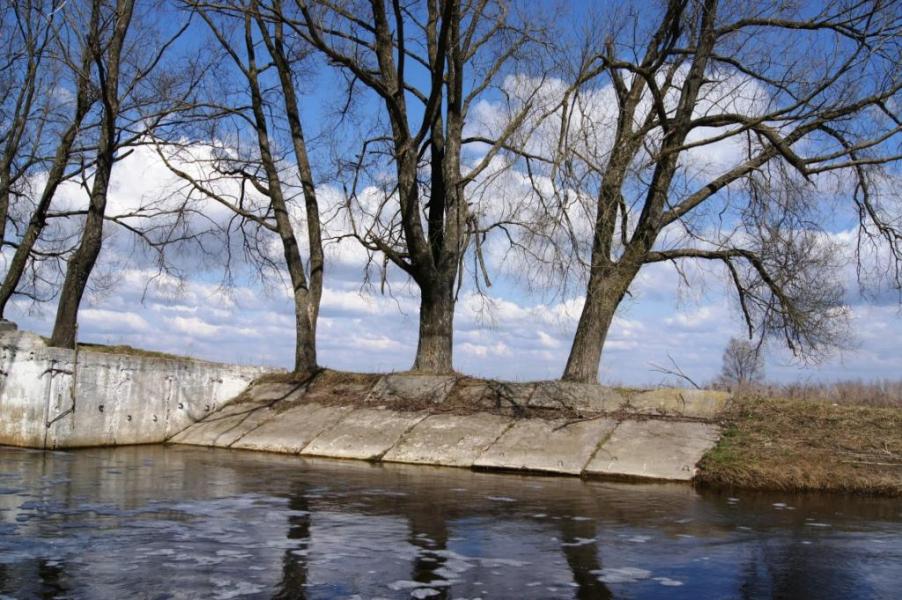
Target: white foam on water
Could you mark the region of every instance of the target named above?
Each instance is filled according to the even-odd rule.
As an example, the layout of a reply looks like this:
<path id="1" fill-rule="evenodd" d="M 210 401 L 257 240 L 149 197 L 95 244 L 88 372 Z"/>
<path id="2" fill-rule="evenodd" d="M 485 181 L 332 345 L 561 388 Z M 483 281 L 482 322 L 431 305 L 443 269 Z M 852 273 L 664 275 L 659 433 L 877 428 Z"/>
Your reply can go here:
<path id="1" fill-rule="evenodd" d="M 585 538 L 577 537 L 571 542 L 566 542 L 561 544 L 561 546 L 568 547 L 578 546 L 592 544 L 596 542 L 598 538 Z"/>
<path id="2" fill-rule="evenodd" d="M 652 572 L 647 570 L 635 567 L 612 567 L 589 571 L 601 581 L 605 583 L 632 583 L 651 578 Z"/>
<path id="3" fill-rule="evenodd" d="M 217 581 L 213 583 L 218 587 L 228 587 L 231 589 L 217 591 L 213 597 L 219 600 L 228 600 L 249 595 L 257 595 L 265 589 L 264 586 L 250 583 L 246 581 L 230 582 Z"/>
<path id="4" fill-rule="evenodd" d="M 685 584 L 681 581 L 677 580 L 666 577 L 655 577 L 654 580 L 658 582 L 660 585 L 670 587 L 679 587 Z"/>
<path id="5" fill-rule="evenodd" d="M 409 580 L 398 580 L 388 584 L 389 588 L 395 591 L 400 591 L 408 589 L 415 589 L 427 585 L 426 583 Z"/>

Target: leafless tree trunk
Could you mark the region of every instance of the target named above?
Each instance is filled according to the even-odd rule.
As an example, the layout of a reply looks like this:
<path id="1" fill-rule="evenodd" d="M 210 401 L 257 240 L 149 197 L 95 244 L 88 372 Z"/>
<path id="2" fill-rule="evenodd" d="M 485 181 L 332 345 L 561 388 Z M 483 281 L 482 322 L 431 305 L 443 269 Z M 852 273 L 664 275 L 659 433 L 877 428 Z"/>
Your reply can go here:
<path id="1" fill-rule="evenodd" d="M 107 48 L 103 49 L 95 47 L 92 58 L 98 73 L 100 96 L 102 107 L 100 132 L 88 210 L 79 246 L 69 261 L 65 278 L 61 292 L 55 322 L 50 340 L 50 345 L 70 348 L 75 346 L 76 329 L 78 309 L 90 275 L 102 247 L 104 218 L 108 189 L 117 147 L 117 123 L 121 100 L 119 85 L 120 66 L 126 37 L 130 27 L 134 8 L 134 0 L 117 0 L 113 30 Z M 96 6 L 103 0 L 94 0 Z"/>
<path id="2" fill-rule="evenodd" d="M 183 133 L 176 130 L 167 150 L 162 144 L 160 152 L 170 169 L 187 182 L 191 190 L 228 208 L 241 223 L 252 223 L 261 230 L 279 237 L 284 262 L 292 289 L 295 317 L 295 371 L 310 372 L 317 368 L 316 327 L 324 282 L 324 257 L 320 214 L 313 171 L 308 154 L 294 78 L 295 59 L 289 52 L 283 26 L 281 2 L 249 0 L 224 3 L 215 7 L 194 3 L 193 7 L 206 23 L 216 43 L 238 73 L 239 89 L 232 99 L 212 98 L 199 102 L 192 118 L 195 122 L 210 127 L 205 132 L 208 141 L 214 139 L 220 123 L 236 123 L 239 129 L 250 123 L 249 136 L 255 139 L 251 147 L 235 147 L 236 156 L 225 154 L 206 160 L 196 158 L 189 147 L 175 150 Z M 304 201 L 310 258 L 308 273 L 291 216 L 291 198 L 282 158 L 274 132 L 287 122 L 290 145 Z M 222 178 L 240 182 L 240 198 L 234 200 L 218 187 Z M 260 240 L 247 239 L 248 233 L 243 224 L 239 227 L 254 253 L 267 268 L 270 259 L 259 252 Z M 260 83 L 273 69 L 278 81 L 278 92 Z M 256 206 L 245 190 L 246 184 L 266 200 L 265 206 Z M 238 41 L 229 35 L 237 24 L 244 36 Z M 262 40 L 266 53 L 258 60 L 258 40 Z"/>
<path id="3" fill-rule="evenodd" d="M 323 289 L 324 273 L 324 258 L 322 232 L 319 207 L 313 173 L 308 154 L 293 77 L 292 67 L 285 49 L 283 20 L 279 18 L 273 18 L 272 33 L 261 13 L 265 14 L 265 10 L 257 12 L 257 25 L 275 65 L 282 91 L 286 119 L 288 123 L 295 160 L 304 198 L 310 261 L 310 277 L 308 297 L 306 301 L 306 313 L 308 315 L 313 354 L 306 357 L 313 360 L 305 365 L 316 367 L 315 345 L 316 327 Z M 280 0 L 272 0 L 272 12 L 275 17 L 282 14 L 282 5 Z M 304 310 L 303 306 L 296 306 L 296 310 Z M 298 264 L 302 267 L 303 263 L 299 260 Z"/>
<path id="4" fill-rule="evenodd" d="M 294 0 L 301 16 L 281 15 L 285 23 L 346 74 L 352 98 L 360 84 L 381 103 L 389 131 L 366 140 L 356 162 L 355 186 L 365 178 L 361 172 L 370 155 L 389 156 L 394 180 L 367 225 L 352 220 L 355 237 L 372 253 L 380 254 L 411 277 L 420 290 L 419 335 L 413 370 L 431 373 L 452 372 L 453 324 L 461 264 L 477 225 L 467 206 L 466 189 L 487 167 L 534 108 L 529 102 L 494 139 L 469 140 L 489 143 L 489 150 L 471 170 L 462 169 L 461 155 L 466 142 L 464 131 L 471 105 L 515 63 L 529 44 L 537 38 L 536 31 L 512 22 L 508 3 L 486 1 L 464 4 L 456 0 L 430 0 L 421 5 L 373 0 L 367 3 L 370 13 L 365 20 L 342 2 Z M 409 75 L 419 70 L 420 78 Z"/>

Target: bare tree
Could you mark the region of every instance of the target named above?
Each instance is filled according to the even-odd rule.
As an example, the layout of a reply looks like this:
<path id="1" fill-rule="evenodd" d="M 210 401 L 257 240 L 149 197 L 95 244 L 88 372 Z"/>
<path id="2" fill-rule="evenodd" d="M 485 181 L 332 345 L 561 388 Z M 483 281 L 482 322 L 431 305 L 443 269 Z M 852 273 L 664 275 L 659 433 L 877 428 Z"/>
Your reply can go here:
<path id="1" fill-rule="evenodd" d="M 100 132 L 90 193 L 88 214 L 85 220 L 80 243 L 73 256 L 69 259 L 50 342 L 53 346 L 74 347 L 76 338 L 77 313 L 85 288 L 102 246 L 103 226 L 109 183 L 113 168 L 119 132 L 117 124 L 121 105 L 120 70 L 126 39 L 134 11 L 135 0 L 117 0 L 112 14 L 104 14 L 102 0 L 93 0 L 92 19 L 111 20 L 109 39 L 98 40 L 91 57 L 97 71 L 99 94 L 102 106 Z"/>
<path id="2" fill-rule="evenodd" d="M 731 388 L 740 387 L 762 382 L 765 376 L 763 355 L 760 347 L 747 340 L 733 337 L 729 341 L 723 355 L 723 360 L 721 372 L 717 382 Z"/>
<path id="3" fill-rule="evenodd" d="M 88 3 L 52 3 L 44 11 L 33 10 L 36 16 L 31 28 L 43 27 L 49 30 L 35 84 L 37 98 L 55 100 L 33 116 L 30 132 L 33 139 L 14 156 L 25 190 L 19 193 L 20 204 L 31 203 L 24 232 L 6 244 L 16 248 L 0 288 L 0 314 L 16 293 L 43 302 L 61 294 L 54 343 L 70 346 L 79 304 L 102 245 L 104 221 L 113 223 L 133 235 L 162 259 L 164 247 L 195 237 L 193 233 L 185 233 L 185 212 L 147 202 L 112 216 L 106 212 L 106 196 L 113 165 L 130 154 L 135 146 L 145 142 L 145 137 L 190 91 L 194 76 L 194 60 L 182 60 L 179 73 L 161 68 L 164 56 L 188 24 L 178 22 L 167 38 L 149 20 L 161 5 L 145 2 L 135 17 L 134 3 L 99 0 Z M 88 207 L 52 211 L 53 200 L 65 182 L 77 183 L 88 195 Z M 21 164 L 32 169 L 23 175 Z M 44 177 L 33 177 L 40 169 Z M 58 280 L 66 274 L 62 287 Z M 137 17 L 138 27 L 131 27 Z"/>
<path id="4" fill-rule="evenodd" d="M 275 233 L 281 244 L 283 264 L 289 275 L 295 310 L 295 371 L 309 373 L 316 369 L 316 327 L 323 288 L 324 258 L 318 199 L 295 87 L 296 69 L 305 56 L 303 47 L 285 35 L 281 1 L 236 0 L 212 6 L 199 2 L 187 3 L 205 22 L 226 68 L 213 72 L 211 95 L 198 101 L 190 112 L 196 136 L 185 142 L 185 129 L 173 128 L 172 138 L 159 149 L 170 170 L 188 183 L 188 193 L 221 204 L 235 215 L 226 226 L 227 238 L 235 224 L 242 237 L 246 255 L 265 268 L 282 274 L 271 258 L 264 240 Z M 294 228 L 291 208 L 296 184 L 303 196 L 309 256 L 309 270 Z M 281 145 L 283 128 L 287 128 L 287 144 Z M 230 87 L 222 84 L 227 81 L 235 84 Z M 274 75 L 275 85 L 269 83 Z"/>
<path id="5" fill-rule="evenodd" d="M 414 2 L 372 0 L 364 2 L 294 0 L 300 14 L 299 19 L 282 14 L 286 24 L 320 53 L 321 57 L 341 70 L 347 84 L 347 105 L 372 101 L 380 106 L 379 114 L 368 119 L 360 151 L 350 163 L 353 173 L 348 202 L 352 233 L 374 256 L 382 257 L 383 270 L 389 263 L 401 269 L 420 289 L 418 345 L 413 370 L 443 374 L 452 371 L 453 318 L 465 254 L 476 233 L 483 228 L 468 207 L 473 186 L 536 107 L 528 99 L 492 138 L 468 131 L 472 107 L 511 72 L 542 72 L 544 65 L 540 52 L 544 29 L 534 13 L 519 15 L 511 2 L 483 0 L 466 4 L 457 0 Z M 473 164 L 466 164 L 465 152 L 479 143 L 487 148 Z M 389 169 L 393 175 L 387 181 L 383 174 Z"/>
<path id="6" fill-rule="evenodd" d="M 135 144 L 143 144 L 162 118 L 184 101 L 178 96 L 190 93 L 192 77 L 188 77 L 187 92 L 176 83 L 184 78 L 160 70 L 164 56 L 188 26 L 188 22 L 176 24 L 175 32 L 163 37 L 149 20 L 160 6 L 150 2 L 142 3 L 136 14 L 136 0 L 93 0 L 91 11 L 92 28 L 98 31 L 91 49 L 91 68 L 96 79 L 95 88 L 100 106 L 96 135 L 91 144 L 94 155 L 89 168 L 82 167 L 83 186 L 88 192 L 88 210 L 58 214 L 54 216 L 84 215 L 77 246 L 67 259 L 65 277 L 60 290 L 56 318 L 50 341 L 53 346 L 74 347 L 78 309 L 103 244 L 105 221 L 111 221 L 135 234 L 152 248 L 158 249 L 181 239 L 172 235 L 182 221 L 178 217 L 179 211 L 150 210 L 145 205 L 121 215 L 109 216 L 106 209 L 110 182 L 115 163 L 127 156 Z M 134 222 L 173 213 L 178 215 L 173 224 L 150 223 L 147 227 L 136 226 Z M 192 60 L 182 64 L 185 73 L 192 73 Z M 155 241 L 150 232 L 168 231 Z"/>
<path id="7" fill-rule="evenodd" d="M 553 190 L 544 206 L 559 206 L 536 238 L 543 247 L 533 253 L 561 263 L 561 244 L 570 243 L 568 269 L 577 268 L 586 276 L 585 299 L 563 379 L 595 383 L 604 344 L 615 314 L 644 265 L 669 261 L 682 273 L 686 261 L 720 263 L 737 293 L 739 307 L 751 335 L 778 336 L 796 352 L 804 354 L 826 348 L 842 339 L 844 290 L 831 270 L 840 260 L 823 228 L 831 222 L 822 209 L 830 198 L 844 198 L 859 223 L 862 243 L 882 243 L 890 256 L 888 266 L 898 285 L 902 252 L 898 209 L 879 181 L 900 158 L 899 100 L 902 17 L 895 3 L 834 1 L 815 6 L 778 2 L 743 4 L 720 0 L 671 0 L 660 6 L 626 11 L 610 8 L 606 33 L 593 32 L 578 62 L 579 89 L 568 92 L 558 117 L 557 138 L 541 175 Z M 590 242 L 580 238 L 579 220 L 587 225 Z M 536 196 L 550 195 L 536 185 Z"/>
<path id="8" fill-rule="evenodd" d="M 0 14 L 0 40 L 5 60 L 0 67 L 0 246 L 4 243 L 11 198 L 28 184 L 24 181 L 39 162 L 41 124 L 46 122 L 48 112 L 55 106 L 51 96 L 37 93 L 53 84 L 53 70 L 41 67 L 54 36 L 54 14 L 56 7 L 54 2 L 28 1 L 20 4 L 9 4 Z"/>
<path id="9" fill-rule="evenodd" d="M 84 23 L 84 27 L 68 28 L 60 26 L 69 35 L 64 39 L 58 35 L 53 37 L 58 62 L 66 66 L 71 73 L 73 104 L 70 115 L 60 126 L 59 139 L 47 164 L 47 176 L 24 232 L 15 244 L 15 252 L 9 264 L 0 289 L 0 316 L 4 315 L 9 301 L 15 293 L 33 255 L 35 245 L 46 225 L 51 203 L 60 185 L 73 175 L 72 162 L 77 153 L 75 143 L 96 100 L 91 74 L 93 55 L 99 33 L 99 16 L 95 18 L 92 11 L 91 17 Z M 13 143 L 15 128 L 10 128 L 7 146 L 9 154 L 6 159 L 12 164 L 21 156 L 21 144 Z M 51 19 L 51 14 L 37 13 L 44 27 L 51 31 L 56 27 Z M 39 75 L 37 71 L 32 77 L 36 80 L 25 86 L 36 86 Z M 32 28 L 37 30 L 40 24 L 32 22 Z M 49 93 L 48 88 L 34 92 Z M 24 176 L 28 169 L 23 169 L 19 172 Z M 13 183 L 12 172 L 8 182 Z"/>

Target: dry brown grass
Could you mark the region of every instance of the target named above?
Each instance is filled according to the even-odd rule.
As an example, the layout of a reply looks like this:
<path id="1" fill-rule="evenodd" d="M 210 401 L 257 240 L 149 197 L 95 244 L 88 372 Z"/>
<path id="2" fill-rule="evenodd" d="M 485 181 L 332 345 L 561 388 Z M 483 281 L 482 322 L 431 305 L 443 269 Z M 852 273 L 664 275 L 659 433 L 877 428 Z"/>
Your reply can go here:
<path id="1" fill-rule="evenodd" d="M 894 407 L 877 407 L 750 395 L 735 398 L 725 416 L 726 433 L 716 448 L 707 454 L 700 465 L 699 484 L 790 491 L 814 490 L 902 496 L 902 409 Z"/>
<path id="2" fill-rule="evenodd" d="M 339 371 L 323 368 L 314 373 L 318 385 L 363 382 L 369 381 L 381 377 L 382 374 Z M 301 384 L 310 382 L 310 373 L 290 371 L 277 371 L 264 374 L 255 379 L 254 384 Z"/>
<path id="3" fill-rule="evenodd" d="M 842 404 L 874 406 L 893 406 L 902 408 L 902 380 L 893 380 L 886 379 L 873 381 L 851 380 L 821 383 L 807 382 L 797 382 L 782 384 L 756 384 L 746 389 L 734 390 L 737 395 L 755 395 L 796 400 Z"/>
<path id="4" fill-rule="evenodd" d="M 97 353 L 105 353 L 114 354 L 171 360 L 190 361 L 196 361 L 197 359 L 190 357 L 155 351 L 136 348 L 126 345 L 107 345 L 88 343 L 78 343 L 79 351 L 85 351 Z"/>

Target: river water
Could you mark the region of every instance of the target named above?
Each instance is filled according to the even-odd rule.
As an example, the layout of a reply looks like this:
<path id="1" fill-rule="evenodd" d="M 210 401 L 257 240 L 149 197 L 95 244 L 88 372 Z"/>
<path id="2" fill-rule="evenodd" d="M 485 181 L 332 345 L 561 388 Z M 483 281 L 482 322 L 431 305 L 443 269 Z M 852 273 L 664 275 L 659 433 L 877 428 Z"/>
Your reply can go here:
<path id="1" fill-rule="evenodd" d="M 580 598 L 902 598 L 902 501 L 825 496 L 698 492 L 685 485 L 614 484 L 566 478 L 475 473 L 467 470 L 316 460 L 249 452 L 182 447 L 146 446 L 55 452 L 0 448 L 0 598 Z"/>

